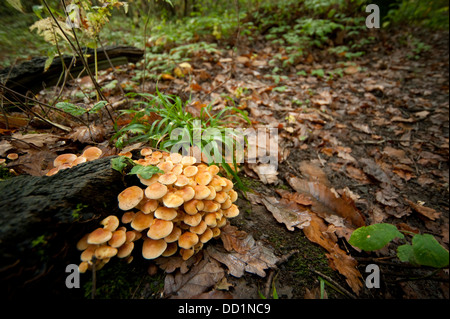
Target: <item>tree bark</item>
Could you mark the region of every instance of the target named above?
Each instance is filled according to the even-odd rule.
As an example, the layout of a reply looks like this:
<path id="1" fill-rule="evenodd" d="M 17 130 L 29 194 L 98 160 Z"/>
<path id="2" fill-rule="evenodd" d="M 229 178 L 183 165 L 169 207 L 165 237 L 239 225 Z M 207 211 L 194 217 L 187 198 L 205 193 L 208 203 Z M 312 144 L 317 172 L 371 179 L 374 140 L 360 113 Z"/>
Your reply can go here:
<path id="1" fill-rule="evenodd" d="M 53 296 L 57 297 L 80 296 L 80 289 L 68 289 L 65 284 L 65 280 L 68 275 L 65 271 L 67 265 L 80 263 L 80 253 L 76 248 L 76 244 L 83 235 L 100 226 L 98 221 L 110 214 L 120 215 L 117 203 L 117 195 L 126 187 L 123 175 L 111 168 L 110 162 L 111 156 L 98 160 L 81 164 L 69 169 L 63 170 L 52 176 L 19 176 L 0 182 L 0 254 L 1 258 L 0 269 L 0 284 L 2 296 L 11 299 L 27 297 L 39 298 Z"/>

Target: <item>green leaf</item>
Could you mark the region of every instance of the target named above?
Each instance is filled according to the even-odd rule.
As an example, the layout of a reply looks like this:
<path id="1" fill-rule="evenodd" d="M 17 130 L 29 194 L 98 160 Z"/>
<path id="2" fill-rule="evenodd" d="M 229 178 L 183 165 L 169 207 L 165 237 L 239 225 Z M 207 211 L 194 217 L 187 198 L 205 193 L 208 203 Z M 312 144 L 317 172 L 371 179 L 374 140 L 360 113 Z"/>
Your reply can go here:
<path id="1" fill-rule="evenodd" d="M 26 13 L 23 10 L 23 8 L 20 0 L 7 0 L 8 3 L 17 10 L 23 13 Z"/>
<path id="2" fill-rule="evenodd" d="M 165 173 L 158 168 L 158 167 L 150 165 L 148 166 L 137 165 L 133 167 L 129 174 L 139 174 L 142 178 L 146 179 L 150 179 L 154 174 L 159 173 Z"/>
<path id="3" fill-rule="evenodd" d="M 413 237 L 412 242 L 412 248 L 414 256 L 414 259 L 417 264 L 439 268 L 447 266 L 449 263 L 449 252 L 443 247 L 439 243 L 432 235 L 428 234 L 424 234 L 422 235 L 418 234 Z"/>
<path id="4" fill-rule="evenodd" d="M 80 116 L 86 113 L 87 111 L 87 110 L 71 103 L 65 102 L 59 102 L 54 106 L 72 115 L 76 116 Z"/>
<path id="5" fill-rule="evenodd" d="M 128 157 L 124 156 L 121 156 L 111 159 L 111 165 L 113 169 L 120 172 L 121 173 L 123 173 L 123 170 L 130 164 L 135 165 L 135 163 Z"/>
<path id="6" fill-rule="evenodd" d="M 400 232 L 399 232 L 395 226 L 391 224 L 382 223 L 368 226 L 364 226 L 357 229 L 353 232 L 349 240 L 350 244 L 359 248 L 366 251 L 370 251 L 377 250 L 382 248 L 395 238 L 404 238 L 404 235 Z"/>
<path id="7" fill-rule="evenodd" d="M 106 101 L 101 101 L 97 102 L 89 111 L 89 114 L 93 114 L 98 112 L 101 109 L 107 105 L 109 103 Z"/>
<path id="8" fill-rule="evenodd" d="M 417 264 L 417 263 L 414 259 L 413 247 L 411 245 L 407 244 L 403 245 L 402 245 L 397 248 L 397 257 L 403 262 L 409 262 L 412 264 Z"/>

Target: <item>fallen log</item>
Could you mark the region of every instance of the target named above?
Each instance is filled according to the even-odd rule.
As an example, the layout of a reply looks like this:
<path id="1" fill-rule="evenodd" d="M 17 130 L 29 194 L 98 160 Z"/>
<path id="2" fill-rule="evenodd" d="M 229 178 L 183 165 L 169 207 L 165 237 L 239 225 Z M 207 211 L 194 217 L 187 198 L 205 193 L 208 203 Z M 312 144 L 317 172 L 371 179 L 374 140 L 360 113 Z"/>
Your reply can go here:
<path id="1" fill-rule="evenodd" d="M 29 90 L 35 94 L 46 87 L 49 87 L 56 84 L 64 70 L 62 65 L 62 61 L 68 67 L 71 63 L 73 56 L 65 56 L 55 58 L 46 72 L 45 67 L 46 57 L 36 57 L 28 61 L 26 61 L 18 65 L 0 70 L 0 82 L 4 83 L 6 87 L 21 94 L 26 94 Z M 126 64 L 130 62 L 135 63 L 142 59 L 144 51 L 134 47 L 120 46 L 97 49 L 97 67 L 99 71 L 111 67 L 111 65 L 116 66 Z M 79 57 L 76 57 L 76 61 L 70 71 L 73 77 L 86 74 L 86 72 L 80 73 L 85 69 Z M 95 70 L 94 49 L 86 49 L 87 62 L 92 72 Z M 14 101 L 17 96 L 10 96 L 10 93 L 4 92 L 5 96 Z"/>
<path id="2" fill-rule="evenodd" d="M 110 162 L 111 156 L 83 164 L 64 170 L 52 176 L 17 176 L 0 183 L 0 283 L 2 298 L 13 299 L 27 297 L 40 298 L 57 297 L 80 297 L 80 289 L 68 289 L 65 284 L 65 280 L 68 275 L 65 271 L 68 264 L 80 262 L 80 253 L 76 248 L 77 241 L 85 234 L 98 227 L 100 219 L 112 214 L 119 214 L 117 195 L 124 189 L 127 182 L 123 175 L 111 168 Z"/>

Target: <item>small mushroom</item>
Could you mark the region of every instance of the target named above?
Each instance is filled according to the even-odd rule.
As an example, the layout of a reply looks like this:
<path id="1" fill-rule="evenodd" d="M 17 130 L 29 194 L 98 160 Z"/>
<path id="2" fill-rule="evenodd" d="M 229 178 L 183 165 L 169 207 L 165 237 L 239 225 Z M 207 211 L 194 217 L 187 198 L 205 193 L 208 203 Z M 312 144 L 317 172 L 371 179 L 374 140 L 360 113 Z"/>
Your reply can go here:
<path id="1" fill-rule="evenodd" d="M 209 228 L 208 228 L 200 235 L 199 239 L 201 243 L 205 243 L 209 241 L 213 236 L 213 231 Z"/>
<path id="2" fill-rule="evenodd" d="M 84 150 L 82 154 L 82 156 L 86 158 L 87 161 L 90 161 L 98 159 L 102 154 L 102 150 L 97 147 L 93 146 L 94 147 L 89 147 Z"/>
<path id="3" fill-rule="evenodd" d="M 202 215 L 199 213 L 197 213 L 193 215 L 186 214 L 183 221 L 185 224 L 190 226 L 193 227 L 197 226 L 202 220 Z"/>
<path id="4" fill-rule="evenodd" d="M 129 256 L 134 248 L 134 242 L 130 242 L 126 243 L 119 248 L 118 247 L 117 257 L 120 258 L 124 258 Z"/>
<path id="5" fill-rule="evenodd" d="M 166 220 L 173 220 L 177 215 L 177 209 L 161 206 L 157 208 L 154 213 L 154 217 L 159 219 Z"/>
<path id="6" fill-rule="evenodd" d="M 177 175 L 173 174 L 175 173 L 168 172 L 170 173 L 166 173 L 159 176 L 158 182 L 165 185 L 170 185 L 174 184 L 177 180 Z"/>
<path id="7" fill-rule="evenodd" d="M 209 172 L 205 171 L 204 172 L 200 172 L 195 176 L 195 180 L 197 184 L 206 186 L 207 185 L 211 182 L 212 178 L 212 176 Z"/>
<path id="8" fill-rule="evenodd" d="M 54 167 L 59 167 L 64 164 L 70 164 L 77 159 L 77 155 L 69 153 L 65 154 L 62 154 L 56 157 L 53 163 Z"/>
<path id="9" fill-rule="evenodd" d="M 109 245 L 114 248 L 118 248 L 122 246 L 126 241 L 127 236 L 126 235 L 126 231 L 122 230 L 117 230 L 112 233 L 112 237 L 111 238 L 108 242 Z"/>
<path id="10" fill-rule="evenodd" d="M 190 249 L 191 248 L 198 243 L 199 240 L 198 235 L 189 231 L 185 232 L 179 237 L 178 242 L 179 247 L 186 249 Z"/>
<path id="11" fill-rule="evenodd" d="M 109 231 L 111 232 L 115 231 L 118 227 L 120 222 L 119 221 L 118 217 L 114 215 L 109 215 L 100 222 L 100 224 L 104 226 L 104 229 Z"/>
<path id="12" fill-rule="evenodd" d="M 120 209 L 125 210 L 129 210 L 133 208 L 138 205 L 143 198 L 144 196 L 144 192 L 140 187 L 136 186 L 130 186 L 123 191 L 118 195 L 119 207 Z"/>
<path id="13" fill-rule="evenodd" d="M 166 207 L 172 208 L 176 208 L 180 206 L 184 203 L 184 201 L 182 197 L 173 192 L 168 192 L 163 198 L 163 202 Z"/>
<path id="14" fill-rule="evenodd" d="M 146 238 L 142 246 L 142 254 L 145 259 L 154 259 L 162 255 L 162 253 L 166 250 L 167 246 L 167 243 L 162 239 L 156 240 L 148 238 Z"/>
<path id="15" fill-rule="evenodd" d="M 110 240 L 112 236 L 112 232 L 103 228 L 97 228 L 92 232 L 88 235 L 87 242 L 89 244 L 101 244 L 105 243 L 109 240 Z"/>
<path id="16" fill-rule="evenodd" d="M 131 211 L 127 212 L 126 212 L 122 215 L 121 222 L 125 224 L 130 223 L 131 223 L 135 215 L 135 212 Z"/>
<path id="17" fill-rule="evenodd" d="M 152 214 L 144 214 L 144 213 L 140 211 L 135 214 L 135 215 L 131 223 L 131 227 L 137 231 L 139 232 L 147 228 L 149 228 L 152 223 L 154 219 Z"/>
<path id="18" fill-rule="evenodd" d="M 150 199 L 159 199 L 163 197 L 163 196 L 167 194 L 168 190 L 167 186 L 162 184 L 158 182 L 156 182 L 152 184 L 145 189 L 145 196 Z"/>
<path id="19" fill-rule="evenodd" d="M 235 217 L 239 215 L 239 211 L 238 207 L 234 204 L 232 204 L 230 208 L 223 210 L 223 215 L 227 218 L 231 218 Z"/>
<path id="20" fill-rule="evenodd" d="M 195 192 L 195 194 L 194 199 L 201 200 L 206 199 L 211 194 L 211 190 L 206 186 L 202 185 L 197 185 L 193 187 Z"/>
<path id="21" fill-rule="evenodd" d="M 199 235 L 203 234 L 207 228 L 208 227 L 205 221 L 201 220 L 199 224 L 195 226 L 191 226 L 190 229 L 191 232 L 196 234 Z"/>
<path id="22" fill-rule="evenodd" d="M 175 226 L 174 225 L 172 232 L 163 239 L 168 243 L 176 242 L 180 236 L 182 232 L 182 231 L 179 227 Z"/>
<path id="23" fill-rule="evenodd" d="M 194 249 L 192 248 L 190 249 L 180 249 L 180 254 L 183 260 L 185 261 L 187 260 L 194 255 Z"/>
<path id="24" fill-rule="evenodd" d="M 185 186 L 185 187 L 176 191 L 175 192 L 176 195 L 180 196 L 183 200 L 184 203 L 193 199 L 195 195 L 195 193 L 194 189 L 190 186 Z"/>
<path id="25" fill-rule="evenodd" d="M 183 171 L 184 175 L 188 177 L 192 177 L 196 175 L 198 171 L 198 170 L 197 166 L 189 166 L 185 167 Z"/>
<path id="26" fill-rule="evenodd" d="M 194 215 L 198 213 L 199 211 L 203 210 L 204 206 L 204 202 L 200 200 L 194 199 L 185 203 L 184 203 L 183 207 L 185 212 L 190 215 Z"/>
<path id="27" fill-rule="evenodd" d="M 170 243 L 168 243 L 166 248 L 164 252 L 163 251 L 162 256 L 167 257 L 174 255 L 177 252 L 178 248 L 177 244 L 174 242 Z"/>
<path id="28" fill-rule="evenodd" d="M 107 245 L 104 245 L 97 247 L 94 254 L 97 259 L 103 259 L 110 258 L 116 255 L 118 251 L 118 249 Z"/>
<path id="29" fill-rule="evenodd" d="M 167 236 L 172 232 L 173 228 L 174 227 L 172 222 L 167 220 L 155 219 L 148 231 L 147 234 L 148 237 L 155 240 L 162 239 Z"/>

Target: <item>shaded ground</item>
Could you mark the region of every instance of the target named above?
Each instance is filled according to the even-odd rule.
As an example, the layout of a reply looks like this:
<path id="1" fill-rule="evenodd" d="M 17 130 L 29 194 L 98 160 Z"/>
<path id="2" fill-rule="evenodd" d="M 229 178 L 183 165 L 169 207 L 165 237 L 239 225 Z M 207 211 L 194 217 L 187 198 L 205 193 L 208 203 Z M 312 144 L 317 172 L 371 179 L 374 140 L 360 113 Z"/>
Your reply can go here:
<path id="1" fill-rule="evenodd" d="M 325 249 L 311 242 L 300 229 L 288 231 L 257 198 L 277 197 L 294 192 L 288 180 L 291 175 L 305 180 L 326 182 L 328 189 L 350 197 L 368 224 L 384 222 L 392 223 L 401 229 L 433 235 L 448 250 L 449 140 L 448 32 L 425 33 L 414 30 L 413 35 L 431 48 L 411 58 L 412 45 L 407 32 L 372 34 L 377 39 L 365 49 L 367 54 L 350 62 L 314 50 L 303 60 L 275 76 L 265 77 L 273 68 L 267 64 L 276 53 L 283 53 L 283 49 L 272 46 L 261 39 L 252 43 L 238 42 L 238 53 L 223 50 L 218 53 L 196 55 L 190 61 L 193 77 L 161 81 L 158 85 L 160 91 L 187 97 L 192 94 L 193 101 L 188 110 L 195 114 L 203 103 L 214 102 L 218 110 L 226 103 L 221 94 L 231 95 L 240 108 L 247 110 L 253 123 L 279 128 L 279 172 L 264 184 L 255 166 L 243 166 L 240 175 L 254 197 L 245 197 L 242 192 L 238 201 L 241 214 L 231 221 L 233 225 L 253 236 L 255 240 L 270 248 L 281 260 L 276 269 L 266 270 L 267 276 L 263 277 L 248 273 L 237 279 L 225 272 L 226 281 L 233 286 L 219 297 L 248 298 L 273 297 L 273 284 L 280 298 L 319 298 L 319 276 L 335 287 L 325 286 L 328 298 L 348 298 L 356 295 L 342 274 L 330 268 Z M 448 269 L 436 272 L 432 269 L 401 264 L 395 257 L 395 243 L 376 253 L 360 253 L 348 244 L 344 235 L 335 236 L 337 245 L 358 261 L 357 269 L 365 277 L 365 265 L 375 262 L 381 269 L 381 289 L 361 288 L 358 298 L 412 298 L 448 298 Z M 142 261 L 136 261 L 129 266 L 136 278 L 122 278 L 124 264 L 109 264 L 96 279 L 98 297 L 159 298 L 164 288 L 162 270 L 154 277 L 145 274 L 148 264 Z M 104 86 L 114 78 L 125 84 L 129 82 L 134 70 L 121 68 L 115 76 L 109 71 L 100 76 Z M 126 105 L 117 87 L 108 92 L 113 104 Z M 144 91 L 154 91 L 155 83 L 147 81 Z M 84 277 L 86 296 L 91 283 L 88 277 Z M 322 69 L 326 77 L 315 72 Z M 314 170 L 304 163 L 314 164 Z"/>

